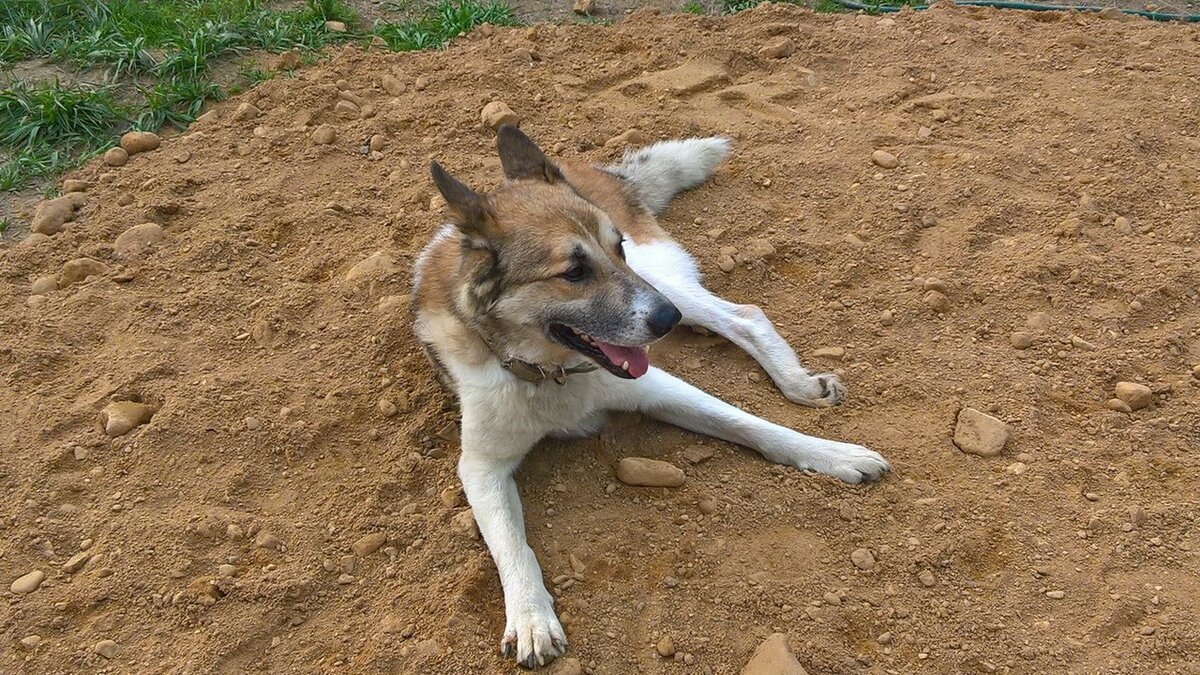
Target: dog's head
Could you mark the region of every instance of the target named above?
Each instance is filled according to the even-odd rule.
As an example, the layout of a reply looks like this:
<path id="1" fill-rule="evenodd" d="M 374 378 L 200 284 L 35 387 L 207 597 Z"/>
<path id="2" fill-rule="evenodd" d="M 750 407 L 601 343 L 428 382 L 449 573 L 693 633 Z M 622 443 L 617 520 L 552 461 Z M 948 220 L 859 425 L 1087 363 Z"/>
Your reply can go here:
<path id="1" fill-rule="evenodd" d="M 498 131 L 498 149 L 508 183 L 492 194 L 477 193 L 453 177 L 434 161 L 431 166 L 432 178 L 446 201 L 451 219 L 463 236 L 458 306 L 475 321 L 486 324 L 525 345 L 534 342 L 537 352 L 567 356 L 565 349 L 580 353 L 615 375 L 625 378 L 638 378 L 650 368 L 645 346 L 667 334 L 682 317 L 674 305 L 625 264 L 624 237 L 604 212 L 581 196 L 530 138 L 514 127 L 504 126 Z"/>

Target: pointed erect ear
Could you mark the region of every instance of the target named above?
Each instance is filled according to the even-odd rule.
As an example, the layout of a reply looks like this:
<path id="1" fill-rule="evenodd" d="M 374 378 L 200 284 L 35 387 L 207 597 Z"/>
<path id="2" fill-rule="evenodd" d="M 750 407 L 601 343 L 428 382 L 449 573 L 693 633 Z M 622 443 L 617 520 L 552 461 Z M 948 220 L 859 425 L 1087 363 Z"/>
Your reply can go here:
<path id="1" fill-rule="evenodd" d="M 433 180 L 439 191 L 446 201 L 452 220 L 463 234 L 476 246 L 485 246 L 494 230 L 494 219 L 484 196 L 476 192 L 452 176 L 437 162 L 431 162 L 430 170 Z"/>
<path id="2" fill-rule="evenodd" d="M 559 170 L 527 135 L 514 126 L 504 125 L 499 128 L 497 138 L 498 151 L 506 177 L 510 180 L 533 179 L 553 184 L 563 180 L 563 176 Z"/>

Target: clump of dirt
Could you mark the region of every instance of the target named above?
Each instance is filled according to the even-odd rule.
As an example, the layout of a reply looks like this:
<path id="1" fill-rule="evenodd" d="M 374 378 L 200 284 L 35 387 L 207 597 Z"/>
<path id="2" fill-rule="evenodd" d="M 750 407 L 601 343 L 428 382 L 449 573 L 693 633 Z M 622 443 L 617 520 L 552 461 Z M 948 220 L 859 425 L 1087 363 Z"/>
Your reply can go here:
<path id="1" fill-rule="evenodd" d="M 788 404 L 747 356 L 720 338 L 680 331 L 659 354 L 659 363 L 756 414 L 813 433 L 870 445 L 892 460 L 896 471 L 876 486 L 855 487 L 773 466 L 745 451 L 638 418 L 619 418 L 596 440 L 545 443 L 519 475 L 530 535 L 572 642 L 561 671 L 737 673 L 766 635 L 779 631 L 811 672 L 1184 672 L 1200 661 L 1195 484 L 1200 480 L 1199 164 L 1196 100 L 1200 35 L 1185 27 L 1072 15 L 944 8 L 889 17 L 816 15 L 791 8 L 766 7 L 730 18 L 634 15 L 622 25 L 479 29 L 444 52 L 396 55 L 352 50 L 223 104 L 188 131 L 114 169 L 97 160 L 78 172 L 84 202 L 62 229 L 0 250 L 0 466 L 1 671 L 34 672 L 104 668 L 125 672 L 497 672 L 511 669 L 497 651 L 504 622 L 499 582 L 456 486 L 454 410 L 412 338 L 407 307 L 410 263 L 442 218 L 424 167 L 433 156 L 475 187 L 495 186 L 501 174 L 481 108 L 501 99 L 554 154 L 605 161 L 623 150 L 608 139 L 729 134 L 737 150 L 710 185 L 679 198 L 663 217 L 723 296 L 762 305 L 812 367 L 842 371 L 851 396 L 842 408 L 816 411 Z M 635 488 L 617 484 L 614 467 L 627 455 L 670 461 L 687 474 L 680 488 Z M 952 442 L 962 408 L 973 426 Z"/>

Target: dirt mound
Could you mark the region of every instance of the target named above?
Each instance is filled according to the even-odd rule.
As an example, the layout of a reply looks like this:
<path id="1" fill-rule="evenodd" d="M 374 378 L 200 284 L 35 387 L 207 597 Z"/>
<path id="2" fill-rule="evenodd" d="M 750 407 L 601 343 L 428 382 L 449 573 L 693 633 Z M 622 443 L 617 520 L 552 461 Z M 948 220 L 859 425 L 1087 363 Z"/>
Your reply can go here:
<path id="1" fill-rule="evenodd" d="M 750 358 L 719 338 L 682 332 L 658 361 L 750 411 L 805 431 L 866 444 L 892 460 L 896 472 L 875 487 L 854 487 L 772 466 L 745 451 L 636 418 L 620 418 L 598 439 L 542 446 L 520 474 L 529 529 L 578 660 L 590 673 L 738 672 L 765 635 L 779 631 L 811 672 L 1196 672 L 1200 582 L 1196 574 L 1200 332 L 1200 145 L 1195 134 L 1200 35 L 1190 28 L 1069 15 L 942 9 L 887 18 L 815 15 L 788 8 L 764 8 L 731 18 L 658 17 L 644 11 L 618 26 L 477 30 L 445 52 L 397 55 L 352 50 L 223 104 L 186 133 L 113 169 L 96 160 L 73 177 L 92 184 L 64 231 L 0 250 L 0 448 L 3 672 L 498 672 L 512 669 L 496 652 L 504 621 L 498 579 L 464 512 L 455 474 L 454 413 L 408 329 L 409 264 L 441 219 L 425 167 L 431 156 L 477 187 L 495 185 L 501 172 L 479 111 L 493 99 L 507 102 L 533 136 L 557 154 L 607 160 L 623 149 L 606 141 L 636 128 L 648 139 L 719 133 L 735 138 L 735 154 L 710 185 L 673 203 L 663 221 L 698 257 L 713 289 L 736 301 L 760 303 L 812 366 L 843 371 L 851 399 L 842 408 L 817 412 L 786 403 Z M 962 407 L 1005 421 L 1011 436 L 997 457 L 968 455 L 951 444 Z M 677 490 L 617 486 L 615 464 L 630 454 L 668 460 L 687 471 Z M 994 452 L 993 423 L 972 412 L 960 437 Z M 667 660 L 655 647 L 667 635 L 676 655 Z"/>

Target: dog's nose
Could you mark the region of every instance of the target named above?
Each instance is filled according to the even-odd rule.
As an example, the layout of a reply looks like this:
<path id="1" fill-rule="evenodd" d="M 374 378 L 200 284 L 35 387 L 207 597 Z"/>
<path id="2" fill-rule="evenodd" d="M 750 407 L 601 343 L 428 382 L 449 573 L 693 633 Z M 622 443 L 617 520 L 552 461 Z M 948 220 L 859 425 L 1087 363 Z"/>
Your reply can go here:
<path id="1" fill-rule="evenodd" d="M 680 312 L 670 301 L 664 301 L 651 313 L 647 320 L 648 326 L 653 334 L 657 337 L 663 337 L 673 329 L 683 317 Z"/>

